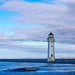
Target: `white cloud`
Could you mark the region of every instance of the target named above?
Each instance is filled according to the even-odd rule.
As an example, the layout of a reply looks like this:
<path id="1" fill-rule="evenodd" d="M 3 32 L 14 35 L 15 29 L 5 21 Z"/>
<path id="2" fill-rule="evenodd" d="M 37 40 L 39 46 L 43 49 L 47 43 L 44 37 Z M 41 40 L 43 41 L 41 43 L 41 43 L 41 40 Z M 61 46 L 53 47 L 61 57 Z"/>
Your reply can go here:
<path id="1" fill-rule="evenodd" d="M 12 0 L 9 1 L 8 1 L 4 3 L 0 6 L 0 9 L 3 10 L 15 12 L 19 12 L 20 14 L 20 16 L 13 16 L 11 17 L 13 21 L 14 20 L 22 23 L 30 23 L 37 24 L 41 25 L 39 27 L 31 28 L 12 28 L 12 32 L 14 32 L 14 34 L 12 35 L 6 35 L 4 32 L 0 33 L 0 39 L 9 39 L 21 41 L 21 40 L 30 41 L 47 41 L 48 34 L 52 31 L 54 33 L 56 41 L 56 43 L 63 43 L 63 44 L 64 45 L 60 45 L 56 46 L 56 48 L 57 58 L 60 54 L 61 55 L 64 57 L 65 57 L 67 53 L 67 58 L 70 53 L 68 52 L 73 52 L 75 48 L 74 45 L 70 45 L 73 44 L 75 44 L 75 13 L 74 9 L 75 5 L 75 1 L 71 0 L 72 1 L 68 0 L 62 0 L 52 1 L 56 3 L 54 4 L 41 3 L 35 2 L 36 3 L 32 2 L 28 2 L 19 0 L 14 1 Z M 47 47 L 45 46 L 47 46 L 46 44 L 43 48 L 43 45 L 38 46 L 36 45 L 37 46 L 27 45 L 21 45 L 17 43 L 13 43 L 9 41 L 10 42 L 4 42 L 6 41 L 2 42 L 1 43 L 1 48 L 3 48 L 12 49 L 10 48 L 17 50 L 23 50 L 23 52 L 26 48 L 26 51 L 30 51 L 30 49 L 32 49 L 31 52 L 41 52 L 42 50 L 46 51 Z M 65 43 L 67 43 L 67 45 L 64 44 Z M 71 55 L 72 57 L 75 55 Z M 64 56 L 63 54 L 64 52 Z"/>
<path id="2" fill-rule="evenodd" d="M 1 4 L 2 3 L 9 1 L 24 1 L 22 0 L 0 0 Z"/>
<path id="3" fill-rule="evenodd" d="M 74 14 L 70 14 L 73 12 L 74 12 L 74 6 L 69 4 L 71 3 L 69 1 L 65 1 L 67 2 L 67 5 L 62 4 L 64 5 L 55 4 L 55 5 L 44 3 L 39 3 L 35 2 L 37 3 L 32 2 L 32 3 L 24 1 L 9 1 L 7 2 L 6 2 L 1 6 L 0 7 L 2 9 L 14 12 L 18 12 L 22 15 L 18 16 L 11 17 L 13 18 L 11 19 L 18 21 L 18 22 L 27 23 L 39 24 L 42 25 L 38 28 L 24 29 L 20 29 L 17 31 L 18 30 L 13 31 L 16 33 L 13 35 L 6 36 L 8 37 L 6 38 L 13 39 L 20 39 L 20 38 L 22 39 L 31 40 L 46 41 L 47 36 L 50 31 L 52 31 L 55 35 L 55 37 L 58 37 L 63 36 L 60 38 L 56 38 L 57 41 L 55 42 L 70 43 L 75 43 L 75 39 L 74 41 L 75 35 L 75 24 L 74 26 L 75 22 L 75 19 Z M 62 37 L 62 41 L 61 39 Z M 29 32 L 30 31 L 32 32 Z"/>
<path id="4" fill-rule="evenodd" d="M 47 42 L 41 42 L 27 41 L 16 41 L 4 40 L 0 40 L 0 53 L 1 55 L 0 59 L 1 57 L 4 58 L 47 58 L 47 53 L 48 49 L 47 46 L 48 46 Z M 66 58 L 70 57 L 74 57 L 73 53 L 74 54 L 75 54 L 74 50 L 75 52 L 75 46 L 73 45 L 63 44 L 59 43 L 55 43 L 55 48 L 56 58 L 62 58 L 60 57 L 64 58 L 66 55 Z M 72 56 L 69 56 L 70 55 Z"/>
<path id="5" fill-rule="evenodd" d="M 56 57 L 59 58 L 74 58 L 75 53 L 56 53 Z"/>
<path id="6" fill-rule="evenodd" d="M 0 2 L 5 2 L 7 0 L 0 0 Z"/>

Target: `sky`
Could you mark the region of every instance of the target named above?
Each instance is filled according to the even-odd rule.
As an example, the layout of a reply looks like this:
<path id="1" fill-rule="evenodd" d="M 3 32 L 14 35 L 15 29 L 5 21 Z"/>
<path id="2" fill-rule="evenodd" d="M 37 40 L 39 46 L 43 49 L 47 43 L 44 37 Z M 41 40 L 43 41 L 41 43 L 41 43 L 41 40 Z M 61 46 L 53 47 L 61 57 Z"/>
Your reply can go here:
<path id="1" fill-rule="evenodd" d="M 48 45 L 47 38 L 49 33 L 52 32 L 54 34 L 55 42 L 55 57 L 58 58 L 75 58 L 75 1 L 73 0 L 0 0 L 0 59 L 7 58 L 11 59 L 12 58 L 47 58 L 48 49 Z"/>

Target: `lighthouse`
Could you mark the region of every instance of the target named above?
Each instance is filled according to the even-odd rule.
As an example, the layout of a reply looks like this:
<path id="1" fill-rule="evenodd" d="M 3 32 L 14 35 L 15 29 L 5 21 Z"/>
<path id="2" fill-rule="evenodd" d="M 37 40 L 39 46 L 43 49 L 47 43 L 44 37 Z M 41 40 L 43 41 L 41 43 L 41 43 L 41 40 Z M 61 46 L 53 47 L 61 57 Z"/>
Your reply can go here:
<path id="1" fill-rule="evenodd" d="M 54 38 L 54 34 L 53 36 L 52 31 L 48 36 L 47 40 L 48 42 L 48 62 L 55 62 L 55 58 L 54 45 L 55 39 Z"/>

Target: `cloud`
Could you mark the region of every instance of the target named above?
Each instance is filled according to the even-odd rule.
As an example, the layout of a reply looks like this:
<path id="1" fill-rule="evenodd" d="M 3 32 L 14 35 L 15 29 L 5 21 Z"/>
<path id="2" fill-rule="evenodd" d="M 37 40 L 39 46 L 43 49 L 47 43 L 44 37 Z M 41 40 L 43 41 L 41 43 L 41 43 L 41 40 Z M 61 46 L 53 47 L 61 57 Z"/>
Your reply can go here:
<path id="1" fill-rule="evenodd" d="M 51 30 L 53 33 L 54 33 L 56 42 L 58 43 L 62 43 L 75 44 L 75 35 L 74 37 L 75 33 L 73 33 L 75 29 L 75 28 L 74 28 L 70 27 L 69 29 L 69 27 L 64 29 L 63 27 L 57 28 L 59 27 L 55 28 L 57 27 L 54 28 L 50 27 L 51 28 L 45 27 L 38 27 L 36 28 L 31 28 L 27 29 L 23 28 L 14 28 L 11 30 L 15 32 L 15 34 L 13 35 L 10 36 L 12 37 L 8 37 L 8 38 L 16 40 L 22 40 L 20 39 L 31 41 L 45 41 L 46 43 L 48 35 Z M 70 29 L 72 28 L 72 30 Z"/>
<path id="2" fill-rule="evenodd" d="M 74 57 L 75 53 L 75 45 L 74 47 L 75 41 L 75 10 L 74 12 L 75 6 L 75 1 L 73 0 L 58 0 L 52 1 L 53 3 L 37 2 L 27 2 L 23 0 L 2 0 L 3 4 L 0 6 L 0 10 L 4 10 L 8 11 L 17 12 L 21 14 L 18 16 L 14 16 L 10 17 L 10 19 L 18 22 L 22 25 L 24 25 L 25 24 L 27 26 L 26 24 L 29 23 L 34 25 L 36 26 L 31 27 L 33 25 L 28 26 L 30 28 L 25 28 L 15 27 L 10 29 L 10 33 L 13 32 L 13 34 L 12 35 L 8 34 L 8 35 L 4 32 L 0 32 L 0 53 L 2 57 L 5 55 L 6 57 L 16 57 L 16 53 L 18 55 L 17 57 L 34 57 L 35 55 L 40 58 L 40 57 L 44 58 L 47 57 L 47 39 L 49 33 L 52 31 L 55 37 L 55 43 L 56 41 L 55 47 L 56 57 L 60 57 L 58 56 L 65 57 L 69 57 L 70 54 L 70 57 Z M 38 41 L 42 41 L 43 43 L 37 45 L 36 42 Z M 6 50 L 10 55 L 6 54 Z M 35 25 L 35 24 L 40 25 L 38 26 Z M 34 43 L 34 44 L 31 42 L 32 40 Z M 39 55 L 38 55 L 39 53 L 43 53 Z M 48 2 L 51 0 L 47 0 Z M 27 43 L 28 41 L 28 45 Z M 46 44 L 44 44 L 45 42 Z M 4 53 L 3 55 L 2 53 Z M 24 24 L 21 24 L 22 23 Z M 14 56 L 13 55 L 14 53 Z"/>
<path id="3" fill-rule="evenodd" d="M 0 0 L 0 3 L 3 3 L 9 1 L 24 1 L 22 0 Z"/>
<path id="4" fill-rule="evenodd" d="M 1 3 L 7 1 L 5 0 L 0 0 Z"/>
<path id="5" fill-rule="evenodd" d="M 75 3 L 75 1 L 73 0 L 52 0 L 54 1 L 46 0 L 41 0 L 44 1 L 52 3 L 57 4 L 63 5 L 61 4 L 67 4 L 73 2 L 71 3 Z"/>
<path id="6" fill-rule="evenodd" d="M 61 54 L 63 53 L 56 53 L 56 57 L 59 58 L 60 55 L 60 58 L 65 58 L 63 59 L 68 58 L 74 58 L 75 53 L 67 53 L 69 54 L 65 53 Z"/>
<path id="7" fill-rule="evenodd" d="M 2 58 L 47 58 L 47 53 L 48 51 L 47 44 L 48 46 L 47 42 L 41 42 L 27 41 L 18 41 L 4 40 L 0 40 L 0 51 Z M 74 45 L 70 45 L 58 43 L 55 43 L 55 48 L 56 58 L 60 57 L 58 56 L 62 57 L 62 58 L 66 56 L 66 58 L 69 57 L 74 57 L 73 53 L 74 54 L 75 54 L 74 50 L 75 52 L 75 46 Z M 72 54 L 71 55 L 71 56 L 68 55 Z M 61 53 L 61 56 L 60 55 Z"/>
<path id="8" fill-rule="evenodd" d="M 42 51 L 40 50 L 44 50 L 42 52 L 45 52 L 45 51 L 47 47 L 45 45 L 41 45 L 41 47 L 38 43 L 37 45 L 35 41 L 35 46 L 31 44 L 26 44 L 26 41 L 16 41 L 6 40 L 2 39 L 4 40 L 0 40 L 0 49 L 10 49 L 11 51 L 14 50 L 20 51 L 31 52 L 40 52 Z M 30 43 L 32 43 L 31 41 Z M 39 47 L 38 48 L 38 46 L 39 46 Z M 44 46 L 44 47 L 43 48 L 43 46 Z"/>
<path id="9" fill-rule="evenodd" d="M 20 16 L 13 16 L 12 19 L 13 20 L 23 23 L 29 23 L 38 24 L 41 26 L 39 27 L 31 28 L 25 29 L 27 28 L 18 28 L 14 29 L 16 28 L 13 29 L 14 33 L 13 35 L 9 35 L 5 37 L 8 39 L 21 39 L 37 41 L 46 41 L 46 39 L 50 31 L 52 31 L 55 35 L 56 42 L 66 43 L 71 44 L 75 44 L 75 24 L 74 26 L 75 22 L 75 18 L 74 16 L 75 14 L 73 13 L 74 11 L 74 4 L 73 2 L 75 1 L 71 0 L 73 1 L 67 0 L 62 0 L 52 1 L 55 2 L 59 2 L 60 4 L 56 3 L 57 4 L 53 4 L 37 2 L 33 3 L 35 2 L 18 1 L 12 1 L 14 0 L 6 2 L 4 4 L 0 6 L 0 9 L 14 12 L 19 12 L 20 14 Z M 63 4 L 61 5 L 59 5 L 62 3 L 63 1 Z"/>
<path id="10" fill-rule="evenodd" d="M 47 51 L 46 48 L 47 48 L 46 45 L 40 45 L 38 44 L 36 45 L 36 42 L 35 42 L 35 46 L 34 45 L 31 45 L 29 44 L 28 46 L 27 43 L 23 41 L 0 40 L 0 54 L 1 54 L 1 57 L 0 58 L 46 58 L 47 57 Z M 29 43 L 32 43 L 32 42 L 29 42 Z M 42 53 L 40 54 L 40 52 Z M 28 41 L 27 41 L 28 42 Z M 40 55 L 39 55 L 40 54 Z M 35 56 L 36 55 L 36 56 Z"/>

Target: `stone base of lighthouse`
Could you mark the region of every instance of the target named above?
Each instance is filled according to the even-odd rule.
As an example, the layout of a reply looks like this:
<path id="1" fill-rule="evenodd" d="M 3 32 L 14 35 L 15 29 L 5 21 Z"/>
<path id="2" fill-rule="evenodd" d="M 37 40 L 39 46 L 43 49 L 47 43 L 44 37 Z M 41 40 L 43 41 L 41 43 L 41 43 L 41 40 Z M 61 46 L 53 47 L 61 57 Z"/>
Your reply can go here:
<path id="1" fill-rule="evenodd" d="M 53 57 L 49 57 L 51 58 L 48 58 L 48 62 L 55 62 L 55 59 Z"/>

